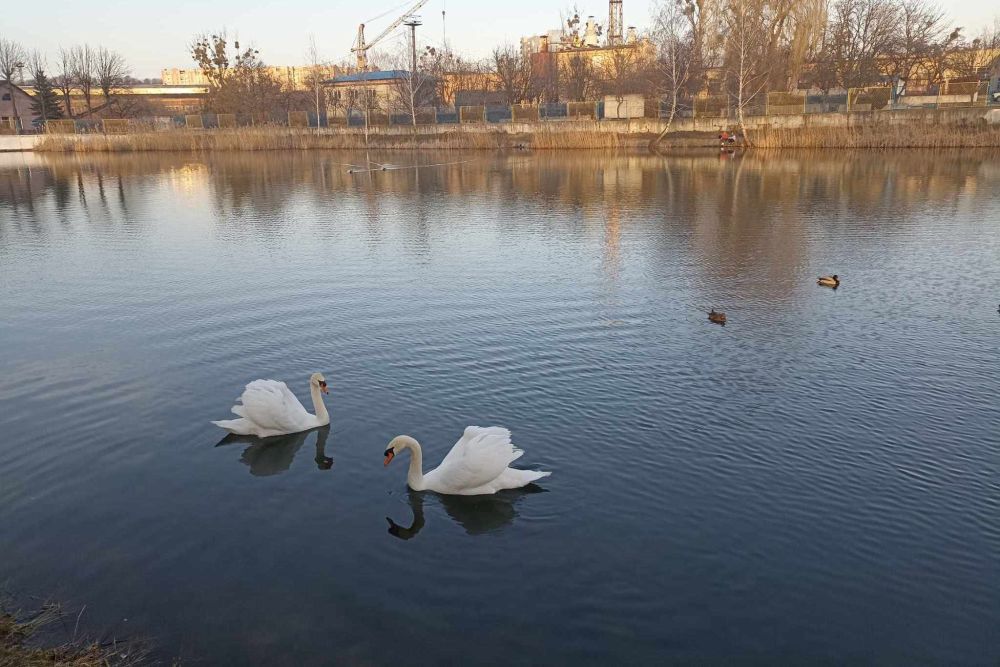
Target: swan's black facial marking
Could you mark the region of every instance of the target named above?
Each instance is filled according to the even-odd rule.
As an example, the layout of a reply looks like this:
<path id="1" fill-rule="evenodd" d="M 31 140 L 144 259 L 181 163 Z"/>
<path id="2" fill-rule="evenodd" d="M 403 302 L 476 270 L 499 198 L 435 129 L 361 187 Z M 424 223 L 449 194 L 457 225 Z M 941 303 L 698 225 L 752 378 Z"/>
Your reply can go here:
<path id="1" fill-rule="evenodd" d="M 327 383 L 324 381 L 319 381 L 319 385 L 321 388 L 325 388 L 327 387 Z"/>
<path id="2" fill-rule="evenodd" d="M 384 453 L 383 455 L 386 456 L 394 455 L 392 448 L 387 448 Z"/>
<path id="3" fill-rule="evenodd" d="M 394 450 L 390 447 L 385 450 L 384 455 L 384 466 L 388 466 L 393 459 L 395 455 Z"/>

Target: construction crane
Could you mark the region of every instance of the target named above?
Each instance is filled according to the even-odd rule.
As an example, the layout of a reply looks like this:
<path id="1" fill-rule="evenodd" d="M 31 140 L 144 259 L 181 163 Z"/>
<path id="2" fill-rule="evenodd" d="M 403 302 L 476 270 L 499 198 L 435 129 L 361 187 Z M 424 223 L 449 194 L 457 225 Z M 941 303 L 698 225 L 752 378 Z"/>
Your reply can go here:
<path id="1" fill-rule="evenodd" d="M 366 71 L 368 67 L 368 61 L 367 54 L 368 50 L 401 25 L 407 20 L 418 10 L 426 4 L 429 0 L 419 0 L 370 42 L 366 42 L 364 32 L 365 24 L 360 24 L 358 28 L 357 38 L 354 46 L 350 51 L 356 54 L 357 62 L 357 67 L 359 71 Z"/>

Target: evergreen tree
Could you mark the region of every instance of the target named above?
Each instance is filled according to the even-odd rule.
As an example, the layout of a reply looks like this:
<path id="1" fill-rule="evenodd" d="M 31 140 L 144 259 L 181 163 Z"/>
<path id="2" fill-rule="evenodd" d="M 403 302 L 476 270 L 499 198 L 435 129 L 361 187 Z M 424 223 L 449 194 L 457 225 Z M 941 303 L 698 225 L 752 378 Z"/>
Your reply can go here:
<path id="1" fill-rule="evenodd" d="M 38 72 L 35 77 L 35 94 L 32 103 L 32 112 L 44 120 L 59 119 L 63 117 L 63 111 L 60 104 L 58 94 L 52 81 L 42 72 Z"/>

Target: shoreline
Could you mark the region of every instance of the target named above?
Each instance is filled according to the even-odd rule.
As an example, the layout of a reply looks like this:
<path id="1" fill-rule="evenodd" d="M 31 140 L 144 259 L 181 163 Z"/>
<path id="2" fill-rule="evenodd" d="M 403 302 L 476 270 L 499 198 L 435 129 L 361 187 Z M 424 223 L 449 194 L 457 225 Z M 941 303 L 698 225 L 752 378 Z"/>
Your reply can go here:
<path id="1" fill-rule="evenodd" d="M 659 152 L 682 148 L 719 148 L 718 133 L 722 128 L 732 130 L 737 123 L 719 118 L 676 118 L 663 140 L 653 147 L 654 140 L 668 127 L 661 119 L 547 121 L 528 123 L 477 123 L 446 125 L 390 126 L 320 128 L 290 128 L 283 126 L 244 127 L 228 129 L 177 129 L 154 131 L 145 128 L 131 133 L 54 134 L 0 137 L 0 149 L 45 152 L 245 151 L 333 149 L 416 150 L 644 150 Z M 748 117 L 745 121 L 752 146 L 759 149 L 824 149 L 989 148 L 1000 147 L 1000 110 L 981 107 Z"/>

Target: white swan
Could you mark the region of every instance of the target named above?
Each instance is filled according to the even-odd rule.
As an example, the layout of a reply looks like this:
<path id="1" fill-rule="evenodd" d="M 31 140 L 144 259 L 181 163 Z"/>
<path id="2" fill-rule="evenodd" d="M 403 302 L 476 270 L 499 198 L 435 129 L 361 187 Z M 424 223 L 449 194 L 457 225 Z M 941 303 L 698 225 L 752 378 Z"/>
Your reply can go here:
<path id="1" fill-rule="evenodd" d="M 429 490 L 448 495 L 478 495 L 493 494 L 501 490 L 519 488 L 551 474 L 547 472 L 509 468 L 509 464 L 521 456 L 524 452 L 511 443 L 509 430 L 501 427 L 483 427 L 470 426 L 437 468 L 424 475 L 422 471 L 422 451 L 418 442 L 410 436 L 400 435 L 391 441 L 384 453 L 384 465 L 388 466 L 395 456 L 404 449 L 411 449 L 411 458 L 407 478 L 408 487 L 416 491 Z"/>
<path id="2" fill-rule="evenodd" d="M 241 419 L 212 421 L 212 423 L 232 433 L 240 435 L 255 435 L 261 438 L 300 432 L 329 424 L 330 419 L 321 395 L 329 392 L 323 374 L 314 373 L 309 380 L 315 414 L 309 414 L 284 382 L 269 380 L 256 380 L 247 384 L 240 398 L 242 405 L 236 404 L 231 411 Z"/>

